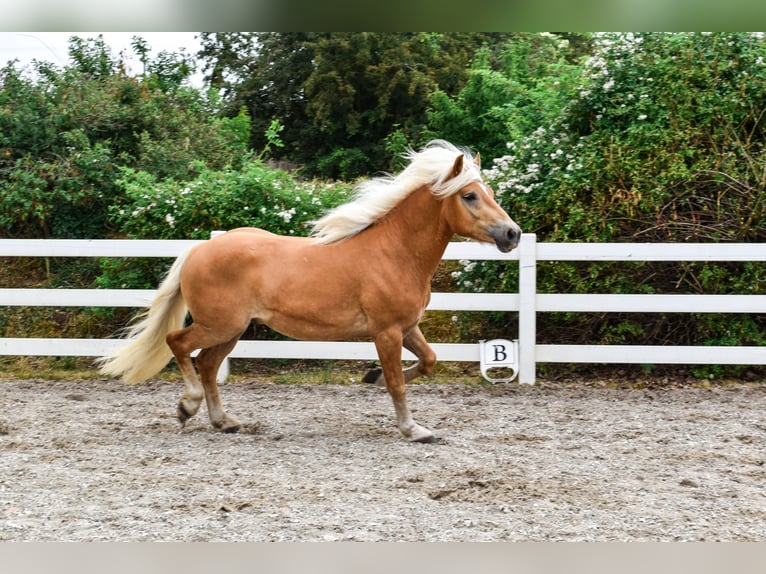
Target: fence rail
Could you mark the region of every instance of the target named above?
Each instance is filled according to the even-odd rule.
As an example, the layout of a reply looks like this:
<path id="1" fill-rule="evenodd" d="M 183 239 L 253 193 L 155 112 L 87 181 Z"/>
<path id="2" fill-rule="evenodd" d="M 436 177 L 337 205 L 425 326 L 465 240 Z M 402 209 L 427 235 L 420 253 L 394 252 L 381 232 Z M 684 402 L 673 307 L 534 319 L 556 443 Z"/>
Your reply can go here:
<path id="1" fill-rule="evenodd" d="M 518 263 L 519 293 L 434 293 L 428 309 L 460 311 L 519 311 L 519 381 L 534 384 L 537 363 L 724 364 L 753 365 L 766 364 L 766 348 L 757 347 L 574 345 L 541 345 L 536 343 L 536 315 L 541 312 L 600 312 L 757 313 L 766 312 L 766 295 L 554 294 L 537 294 L 536 277 L 538 261 L 737 261 L 766 262 L 766 244 L 641 244 L 537 243 L 535 234 L 523 234 L 519 248 L 508 254 L 502 254 L 493 247 L 470 242 L 449 243 L 444 260 L 498 260 Z M 0 239 L 0 257 L 175 257 L 199 242 L 194 240 L 18 240 Z M 89 307 L 144 307 L 154 298 L 155 290 L 119 289 L 0 289 L 0 306 Z M 371 359 L 378 358 L 371 342 L 240 341 L 230 356 L 238 358 Z M 67 356 L 101 357 L 123 343 L 117 339 L 0 338 L 0 355 Z M 433 343 L 440 360 L 478 362 L 481 353 L 478 344 Z M 404 359 L 414 359 L 413 355 L 404 350 Z"/>

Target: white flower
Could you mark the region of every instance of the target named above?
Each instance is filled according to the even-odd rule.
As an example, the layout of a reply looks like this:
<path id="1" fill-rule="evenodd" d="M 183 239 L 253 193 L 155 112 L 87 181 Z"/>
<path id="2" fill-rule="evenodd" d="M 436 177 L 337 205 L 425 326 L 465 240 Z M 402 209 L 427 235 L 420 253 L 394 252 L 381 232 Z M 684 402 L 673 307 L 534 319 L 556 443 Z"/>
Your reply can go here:
<path id="1" fill-rule="evenodd" d="M 477 262 L 472 260 L 460 260 L 459 263 L 463 268 L 466 273 L 469 273 L 473 271 L 477 264 Z"/>
<path id="2" fill-rule="evenodd" d="M 165 217 L 165 221 L 171 226 L 169 227 L 174 227 L 175 220 L 172 214 L 168 213 Z"/>
<path id="3" fill-rule="evenodd" d="M 645 114 L 640 114 L 637 119 L 641 121 L 645 120 L 647 119 L 647 115 Z"/>
<path id="4" fill-rule="evenodd" d="M 277 213 L 278 216 L 282 217 L 285 222 L 285 223 L 289 223 L 293 217 L 296 213 L 296 209 L 294 208 L 289 209 L 291 210 L 284 210 Z"/>

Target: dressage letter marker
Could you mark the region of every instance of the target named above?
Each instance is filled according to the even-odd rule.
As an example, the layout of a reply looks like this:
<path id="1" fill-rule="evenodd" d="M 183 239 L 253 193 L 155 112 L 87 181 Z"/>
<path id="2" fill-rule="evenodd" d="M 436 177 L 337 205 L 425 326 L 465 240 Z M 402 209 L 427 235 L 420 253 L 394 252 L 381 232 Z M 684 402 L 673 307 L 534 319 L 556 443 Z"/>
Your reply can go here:
<path id="1" fill-rule="evenodd" d="M 510 382 L 517 376 L 518 368 L 518 340 L 511 341 L 502 339 L 494 339 L 487 341 L 479 341 L 480 347 L 481 375 L 488 381 L 494 383 L 503 382 Z M 497 373 L 497 370 L 510 370 L 510 376 L 500 377 L 493 377 L 487 372 L 491 370 Z"/>

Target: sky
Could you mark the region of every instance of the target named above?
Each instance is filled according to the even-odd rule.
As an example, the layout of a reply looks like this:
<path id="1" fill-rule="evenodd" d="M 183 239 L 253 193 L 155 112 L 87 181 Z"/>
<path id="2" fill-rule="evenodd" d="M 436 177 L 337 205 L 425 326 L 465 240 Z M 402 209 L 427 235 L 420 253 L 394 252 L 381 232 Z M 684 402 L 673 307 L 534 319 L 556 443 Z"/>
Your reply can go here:
<path id="1" fill-rule="evenodd" d="M 129 73 L 138 74 L 143 70 L 138 58 L 133 56 L 130 40 L 135 36 L 140 36 L 146 40 L 151 49 L 150 55 L 154 56 L 161 51 L 181 52 L 182 50 L 193 56 L 200 48 L 196 32 L 0 32 L 0 68 L 4 67 L 9 60 L 18 59 L 20 68 L 27 66 L 34 60 L 44 60 L 61 67 L 68 63 L 68 42 L 70 37 L 95 38 L 102 34 L 106 43 L 111 47 L 113 55 L 118 56 L 122 51 L 127 57 L 126 66 Z M 202 74 L 199 70 L 191 80 L 198 87 L 202 85 Z"/>

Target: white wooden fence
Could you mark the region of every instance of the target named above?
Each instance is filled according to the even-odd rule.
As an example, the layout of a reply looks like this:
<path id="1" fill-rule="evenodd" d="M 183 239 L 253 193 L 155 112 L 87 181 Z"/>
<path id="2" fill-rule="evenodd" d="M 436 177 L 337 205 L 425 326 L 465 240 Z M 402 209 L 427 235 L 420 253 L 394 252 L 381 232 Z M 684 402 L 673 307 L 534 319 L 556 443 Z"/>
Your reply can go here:
<path id="1" fill-rule="evenodd" d="M 642 312 L 766 313 L 766 295 L 550 294 L 536 293 L 537 261 L 739 261 L 766 262 L 766 244 L 733 244 L 537 243 L 535 234 L 523 234 L 519 248 L 508 254 L 502 254 L 493 247 L 470 242 L 450 243 L 443 259 L 517 261 L 519 272 L 519 293 L 434 293 L 428 310 L 477 311 L 519 311 L 519 382 L 534 384 L 537 363 L 719 364 L 766 365 L 766 348 L 741 346 L 685 346 L 541 345 L 536 343 L 536 315 L 540 312 Z M 198 242 L 182 240 L 18 240 L 0 239 L 0 256 L 49 257 L 175 257 Z M 71 289 L 0 289 L 0 306 L 89 307 L 143 307 L 152 300 L 155 290 Z M 373 360 L 377 358 L 373 343 L 358 342 L 269 341 L 240 341 L 230 356 L 241 358 L 287 358 Z M 103 356 L 123 343 L 113 339 L 0 338 L 0 355 L 65 356 Z M 480 362 L 480 344 L 436 343 L 432 344 L 440 360 Z M 411 354 L 405 350 L 404 359 L 414 359 Z"/>

